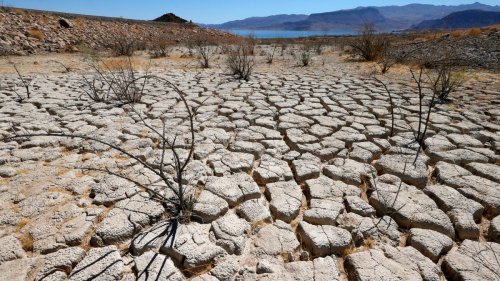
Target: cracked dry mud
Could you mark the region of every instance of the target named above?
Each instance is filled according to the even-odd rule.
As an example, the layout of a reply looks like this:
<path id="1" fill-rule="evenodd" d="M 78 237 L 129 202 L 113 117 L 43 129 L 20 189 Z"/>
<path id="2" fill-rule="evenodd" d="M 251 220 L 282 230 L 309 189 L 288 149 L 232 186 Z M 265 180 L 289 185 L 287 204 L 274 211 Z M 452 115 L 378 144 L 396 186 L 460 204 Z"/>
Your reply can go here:
<path id="1" fill-rule="evenodd" d="M 412 166 L 415 150 L 410 125 L 416 128 L 418 120 L 417 96 L 410 83 L 390 82 L 397 105 L 394 137 L 389 136 L 391 118 L 388 97 L 380 85 L 348 68 L 341 70 L 339 66 L 315 66 L 308 68 L 259 67 L 249 82 L 228 80 L 221 70 L 173 69 L 168 72 L 153 69 L 154 74 L 168 79 L 184 91 L 190 105 L 197 108 L 195 154 L 185 176 L 186 184 L 196 190 L 195 221 L 179 227 L 173 248 L 153 246 L 145 242 L 155 237 L 143 231 L 153 228 L 153 233 L 162 233 L 167 226 L 162 222 L 166 211 L 141 188 L 114 176 L 74 168 L 116 168 L 142 182 L 155 179 L 154 175 L 142 171 L 140 166 L 105 146 L 75 139 L 40 137 L 0 143 L 0 280 L 394 280 L 500 280 L 500 165 L 500 119 L 498 77 L 474 80 L 454 93 L 453 103 L 437 105 L 431 114 L 426 147 Z M 161 157 L 152 132 L 144 128 L 127 106 L 115 107 L 79 99 L 81 74 L 35 75 L 33 97 L 23 103 L 15 102 L 15 95 L 5 87 L 0 90 L 0 136 L 9 136 L 12 131 L 37 133 L 66 132 L 93 135 L 125 148 L 133 154 L 153 162 Z M 137 107 L 154 127 L 160 126 L 159 117 L 166 111 L 167 127 L 180 134 L 180 155 L 187 155 L 184 137 L 188 132 L 180 100 L 160 83 L 152 81 L 145 89 L 148 93 Z M 15 75 L 1 75 L 0 82 L 7 86 L 17 83 Z"/>

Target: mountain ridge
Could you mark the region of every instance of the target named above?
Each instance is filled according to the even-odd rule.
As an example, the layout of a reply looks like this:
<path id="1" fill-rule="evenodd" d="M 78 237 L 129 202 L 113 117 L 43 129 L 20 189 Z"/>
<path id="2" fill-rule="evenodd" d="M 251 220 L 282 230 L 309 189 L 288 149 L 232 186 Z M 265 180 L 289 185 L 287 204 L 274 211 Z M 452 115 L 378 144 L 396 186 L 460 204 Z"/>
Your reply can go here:
<path id="1" fill-rule="evenodd" d="M 412 29 L 449 29 L 470 28 L 486 26 L 500 24 L 500 12 L 477 10 L 467 10 L 449 14 L 441 19 L 433 20 L 429 20 L 423 21 L 417 25 L 412 27 Z"/>
<path id="2" fill-rule="evenodd" d="M 340 29 L 357 30 L 360 24 L 360 20 L 369 8 L 378 10 L 380 16 L 373 14 L 376 26 L 378 30 L 388 32 L 398 30 L 406 30 L 426 20 L 437 20 L 455 12 L 480 9 L 480 10 L 500 12 L 500 5 L 487 5 L 476 2 L 471 4 L 453 5 L 443 5 L 421 4 L 416 3 L 400 6 L 393 5 L 376 7 L 374 6 L 365 6 L 342 10 L 320 13 L 292 15 L 283 14 L 264 17 L 252 17 L 245 19 L 227 22 L 220 24 L 202 25 L 206 27 L 221 29 L 280 30 L 331 30 Z M 332 23 L 331 20 L 322 21 L 318 21 L 317 18 L 322 15 L 341 15 L 347 13 L 353 13 L 358 15 L 352 15 L 351 19 L 359 19 L 350 21 Z"/>

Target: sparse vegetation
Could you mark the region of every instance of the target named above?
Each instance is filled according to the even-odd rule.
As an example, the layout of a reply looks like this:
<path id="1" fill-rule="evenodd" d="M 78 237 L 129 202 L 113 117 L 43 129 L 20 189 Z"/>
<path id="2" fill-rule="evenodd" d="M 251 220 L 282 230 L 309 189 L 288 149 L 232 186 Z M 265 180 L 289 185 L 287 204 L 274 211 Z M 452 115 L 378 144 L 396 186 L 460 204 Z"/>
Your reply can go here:
<path id="1" fill-rule="evenodd" d="M 89 65 L 94 72 L 93 77 L 89 78 L 83 75 L 84 84 L 82 86 L 84 93 L 87 97 L 96 102 L 101 102 L 118 101 L 123 104 L 140 102 L 144 94 L 144 88 L 148 81 L 148 71 L 149 67 L 146 68 L 146 74 L 143 76 L 139 76 L 137 71 L 133 65 L 132 59 L 129 57 L 125 60 L 121 61 L 121 63 L 108 63 L 102 60 L 91 60 Z"/>
<path id="2" fill-rule="evenodd" d="M 117 34 L 112 38 L 110 44 L 109 42 L 109 46 L 112 50 L 115 56 L 126 56 L 131 57 L 138 48 L 138 44 L 135 38 L 131 36 L 129 36 L 125 34 Z"/>
<path id="3" fill-rule="evenodd" d="M 200 35 L 195 38 L 193 42 L 193 45 L 198 55 L 198 63 L 199 61 L 201 67 L 204 68 L 210 68 L 211 64 L 210 63 L 214 54 L 215 54 L 216 50 L 215 42 L 214 42 L 206 36 L 202 36 Z"/>
<path id="4" fill-rule="evenodd" d="M 267 64 L 271 64 L 273 63 L 275 54 L 278 46 L 276 45 L 272 45 L 271 47 L 271 51 L 269 52 L 267 52 L 266 57 L 266 62 Z"/>
<path id="5" fill-rule="evenodd" d="M 373 24 L 365 24 L 360 28 L 359 35 L 357 36 L 351 41 L 350 46 L 352 48 L 354 56 L 359 56 L 367 61 L 373 61 L 379 58 L 384 54 L 384 50 L 388 44 L 384 36 L 376 34 L 376 30 Z"/>
<path id="6" fill-rule="evenodd" d="M 248 81 L 253 70 L 255 63 L 253 56 L 251 55 L 253 46 L 249 44 L 242 43 L 235 46 L 229 47 L 227 53 L 227 58 L 226 62 L 228 67 L 232 74 L 237 76 L 238 79 L 242 79 Z"/>
<path id="7" fill-rule="evenodd" d="M 300 50 L 299 61 L 299 62 L 301 66 L 306 67 L 310 65 L 312 57 L 311 50 L 310 46 L 308 44 L 303 44 Z"/>
<path id="8" fill-rule="evenodd" d="M 162 58 L 167 57 L 169 56 L 172 49 L 172 42 L 169 40 L 164 36 L 158 36 L 157 38 L 153 39 L 151 43 L 150 42 L 148 48 L 151 58 Z"/>
<path id="9" fill-rule="evenodd" d="M 464 72 L 456 70 L 448 64 L 442 64 L 436 69 L 431 70 L 427 75 L 428 80 L 428 84 L 435 95 L 438 102 L 444 103 L 449 101 L 449 95 L 464 83 L 465 79 Z"/>
<path id="10" fill-rule="evenodd" d="M 21 74 L 16 64 L 12 63 L 11 63 L 17 74 L 18 78 L 20 81 L 22 86 L 25 90 L 25 94 L 23 94 L 19 93 L 15 87 L 12 89 L 13 91 L 18 97 L 19 102 L 23 102 L 25 99 L 29 99 L 31 96 L 31 91 L 30 89 L 32 81 L 33 83 L 33 78 L 31 77 L 25 76 Z"/>

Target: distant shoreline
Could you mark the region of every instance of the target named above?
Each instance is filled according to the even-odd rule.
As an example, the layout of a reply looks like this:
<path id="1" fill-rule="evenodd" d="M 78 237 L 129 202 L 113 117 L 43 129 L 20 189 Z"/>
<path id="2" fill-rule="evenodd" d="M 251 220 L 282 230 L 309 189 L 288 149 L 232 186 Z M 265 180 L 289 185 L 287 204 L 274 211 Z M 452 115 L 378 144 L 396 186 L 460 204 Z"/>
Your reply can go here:
<path id="1" fill-rule="evenodd" d="M 342 30 L 320 31 L 301 31 L 279 30 L 261 30 L 239 29 L 220 29 L 220 30 L 240 36 L 247 37 L 245 36 L 250 36 L 254 37 L 258 39 L 291 39 L 295 38 L 318 37 L 346 36 L 356 35 L 356 31 L 348 30 Z"/>

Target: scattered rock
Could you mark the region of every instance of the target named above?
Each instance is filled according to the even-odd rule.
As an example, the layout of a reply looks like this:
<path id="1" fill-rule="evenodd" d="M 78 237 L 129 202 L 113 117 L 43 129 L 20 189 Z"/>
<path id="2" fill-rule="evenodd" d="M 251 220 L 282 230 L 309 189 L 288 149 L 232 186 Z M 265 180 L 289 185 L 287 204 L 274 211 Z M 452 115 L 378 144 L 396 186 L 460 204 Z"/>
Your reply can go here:
<path id="1" fill-rule="evenodd" d="M 271 273 L 275 272 L 274 271 L 269 261 L 265 260 L 262 260 L 258 262 L 256 266 L 256 270 L 257 274 Z"/>

